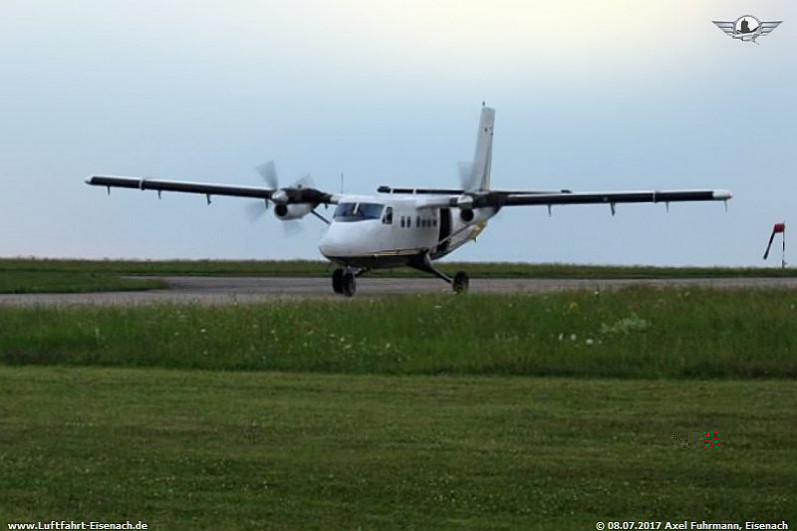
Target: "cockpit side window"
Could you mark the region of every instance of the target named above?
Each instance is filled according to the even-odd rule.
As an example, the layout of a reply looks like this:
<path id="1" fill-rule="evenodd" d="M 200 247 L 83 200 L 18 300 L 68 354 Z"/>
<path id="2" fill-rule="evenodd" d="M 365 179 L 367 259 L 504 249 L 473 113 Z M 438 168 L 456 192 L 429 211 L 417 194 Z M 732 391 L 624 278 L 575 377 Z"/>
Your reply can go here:
<path id="1" fill-rule="evenodd" d="M 385 207 L 385 212 L 382 218 L 383 223 L 388 225 L 392 225 L 393 221 L 393 208 L 391 207 Z"/>
<path id="2" fill-rule="evenodd" d="M 354 216 L 355 206 L 356 208 L 356 203 L 340 203 L 336 208 L 333 217 L 335 220 L 339 220 L 341 221 Z"/>
<path id="3" fill-rule="evenodd" d="M 340 222 L 353 222 L 367 220 L 379 220 L 382 216 L 382 212 L 384 208 L 384 204 L 372 203 L 362 203 L 346 202 L 338 205 L 333 216 L 334 220 Z"/>
<path id="4" fill-rule="evenodd" d="M 358 212 L 360 212 L 363 219 L 380 219 L 384 208 L 384 204 L 372 203 L 358 203 Z"/>

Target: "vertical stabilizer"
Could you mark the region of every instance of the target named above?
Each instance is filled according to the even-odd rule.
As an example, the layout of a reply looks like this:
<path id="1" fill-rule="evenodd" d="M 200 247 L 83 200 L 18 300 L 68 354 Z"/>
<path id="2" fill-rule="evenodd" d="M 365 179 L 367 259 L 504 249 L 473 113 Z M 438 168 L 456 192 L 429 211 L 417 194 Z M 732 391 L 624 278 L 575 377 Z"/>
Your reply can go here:
<path id="1" fill-rule="evenodd" d="M 495 109 L 488 107 L 482 107 L 473 162 L 471 168 L 471 173 L 465 187 L 466 191 L 485 191 L 490 189 L 490 177 L 492 154 L 492 145 L 495 116 Z"/>

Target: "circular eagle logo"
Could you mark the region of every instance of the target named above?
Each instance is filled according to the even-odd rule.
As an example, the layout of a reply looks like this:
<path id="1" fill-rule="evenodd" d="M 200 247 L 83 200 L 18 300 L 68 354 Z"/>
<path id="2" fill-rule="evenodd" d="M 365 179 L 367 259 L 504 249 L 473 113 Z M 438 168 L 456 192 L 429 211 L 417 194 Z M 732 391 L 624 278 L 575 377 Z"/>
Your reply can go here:
<path id="1" fill-rule="evenodd" d="M 757 31 L 760 27 L 761 23 L 756 17 L 750 15 L 746 15 L 738 18 L 734 23 L 734 29 L 736 33 L 741 35 L 753 33 Z"/>

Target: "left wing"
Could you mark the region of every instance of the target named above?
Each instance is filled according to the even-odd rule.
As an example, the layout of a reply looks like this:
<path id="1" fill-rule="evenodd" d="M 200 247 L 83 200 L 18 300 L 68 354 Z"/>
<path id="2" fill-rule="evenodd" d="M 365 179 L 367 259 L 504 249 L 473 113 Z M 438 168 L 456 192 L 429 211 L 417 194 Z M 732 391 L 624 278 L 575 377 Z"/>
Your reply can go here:
<path id="1" fill-rule="evenodd" d="M 456 196 L 430 198 L 422 202 L 421 208 L 457 207 L 462 208 L 500 208 L 510 206 L 541 206 L 591 204 L 609 204 L 614 210 L 614 205 L 621 203 L 660 203 L 702 201 L 726 201 L 732 198 L 732 193 L 727 190 L 660 190 L 638 191 L 606 191 L 573 193 L 567 189 L 560 192 L 514 191 L 494 191 L 471 193 L 466 193 Z"/>
<path id="2" fill-rule="evenodd" d="M 500 192 L 494 192 L 498 195 L 493 200 L 499 206 L 557 205 L 578 204 L 599 204 L 679 202 L 696 201 L 712 201 L 719 200 L 726 201 L 732 198 L 731 192 L 726 190 L 654 190 L 650 191 L 584 192 L 578 193 L 569 192 L 548 194 L 537 194 L 531 195 L 512 193 L 504 195 Z"/>

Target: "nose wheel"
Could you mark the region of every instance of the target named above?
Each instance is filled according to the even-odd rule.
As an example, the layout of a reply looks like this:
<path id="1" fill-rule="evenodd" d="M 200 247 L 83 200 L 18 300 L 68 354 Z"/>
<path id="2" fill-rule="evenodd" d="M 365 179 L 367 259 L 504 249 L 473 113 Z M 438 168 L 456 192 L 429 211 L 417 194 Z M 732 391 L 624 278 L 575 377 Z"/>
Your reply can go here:
<path id="1" fill-rule="evenodd" d="M 334 293 L 338 294 L 342 294 L 342 279 L 344 271 L 340 268 L 333 270 L 332 279 L 332 286 Z"/>
<path id="2" fill-rule="evenodd" d="M 333 291 L 337 294 L 341 294 L 347 297 L 353 297 L 356 292 L 356 276 L 352 270 L 339 268 L 332 273 L 332 283 Z"/>

